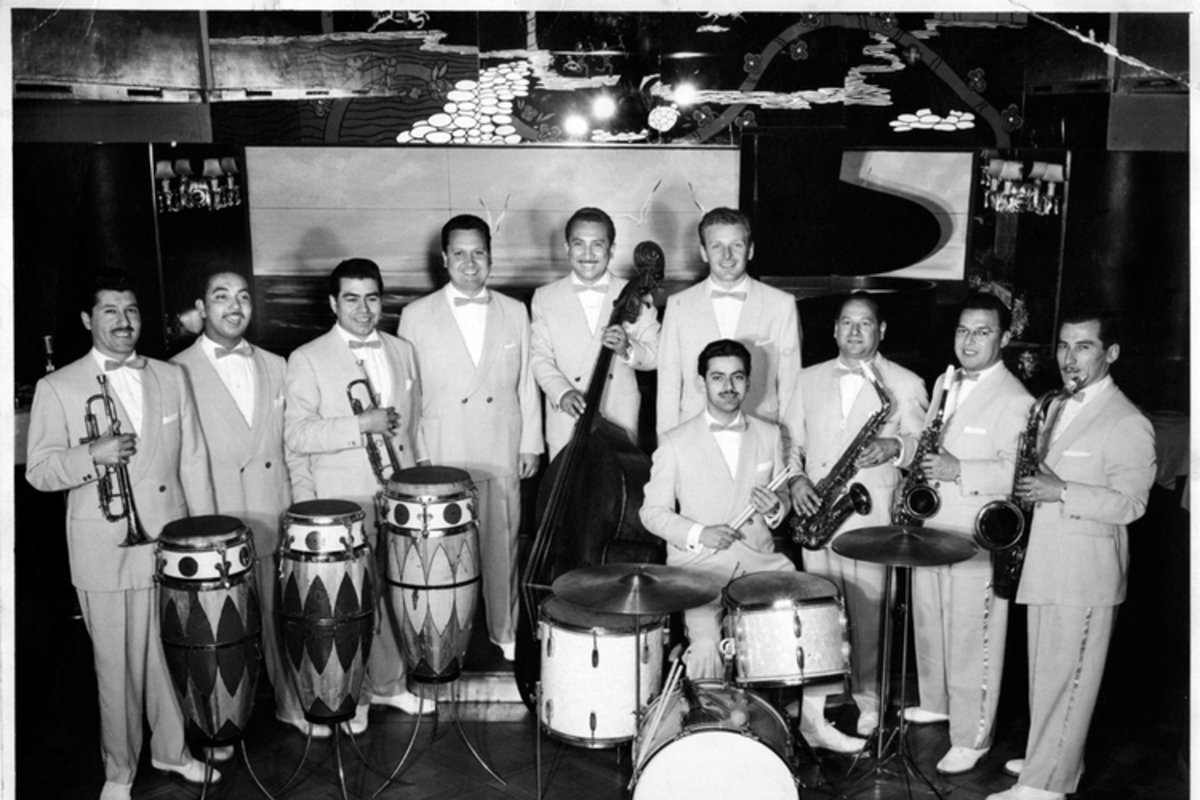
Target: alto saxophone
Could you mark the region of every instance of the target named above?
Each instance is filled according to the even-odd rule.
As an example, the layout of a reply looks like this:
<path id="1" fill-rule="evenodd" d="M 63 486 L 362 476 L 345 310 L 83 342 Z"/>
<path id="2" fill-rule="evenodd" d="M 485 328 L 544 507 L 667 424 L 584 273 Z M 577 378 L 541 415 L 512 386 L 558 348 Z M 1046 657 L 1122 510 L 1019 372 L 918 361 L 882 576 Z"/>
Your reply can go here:
<path id="1" fill-rule="evenodd" d="M 922 431 L 904 482 L 898 487 L 892 510 L 892 522 L 896 525 L 922 525 L 924 521 L 938 512 L 941 504 L 940 493 L 930 483 L 921 463 L 926 456 L 937 451 L 940 445 L 953 368 L 947 370 L 937 414 Z"/>
<path id="2" fill-rule="evenodd" d="M 793 540 L 809 550 L 818 550 L 826 546 L 837 530 L 852 512 L 864 515 L 870 512 L 872 505 L 869 493 L 861 483 L 849 483 L 857 472 L 856 459 L 877 437 L 890 415 L 892 402 L 889 394 L 869 365 L 864 362 L 862 369 L 864 376 L 878 394 L 881 406 L 867 421 L 827 475 L 820 480 L 815 488 L 820 501 L 817 511 L 806 517 L 792 517 L 791 522 Z"/>
<path id="3" fill-rule="evenodd" d="M 993 589 L 998 597 L 1009 599 L 1015 596 L 1019 583 L 1027 546 L 1034 508 L 1034 502 L 1016 496 L 1016 484 L 1022 478 L 1037 474 L 1045 454 L 1045 440 L 1052 432 L 1044 428 L 1049 409 L 1055 401 L 1067 399 L 1082 388 L 1083 380 L 1071 379 L 1061 389 L 1045 393 L 1032 405 L 1026 427 L 1019 436 L 1014 473 L 1014 488 L 1010 498 L 990 502 L 981 508 L 975 519 L 973 537 L 978 544 L 992 553 Z"/>

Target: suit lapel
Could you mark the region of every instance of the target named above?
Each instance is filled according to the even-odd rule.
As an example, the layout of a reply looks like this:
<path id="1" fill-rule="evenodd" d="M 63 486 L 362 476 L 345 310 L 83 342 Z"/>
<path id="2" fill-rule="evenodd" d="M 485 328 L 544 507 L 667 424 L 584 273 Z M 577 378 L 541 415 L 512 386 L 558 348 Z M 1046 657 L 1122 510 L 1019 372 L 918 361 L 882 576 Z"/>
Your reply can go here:
<path id="1" fill-rule="evenodd" d="M 275 398 L 271 395 L 267 367 L 265 360 L 256 346 L 252 352 L 252 361 L 254 365 L 254 385 L 255 399 L 246 444 L 242 452 L 247 455 L 256 452 L 265 432 L 270 415 L 270 410 Z M 245 425 L 245 420 L 234 402 L 234 415 L 232 425 L 236 427 Z M 230 401 L 233 402 L 233 397 L 229 396 Z"/>
<path id="2" fill-rule="evenodd" d="M 747 296 L 738 319 L 736 330 L 735 339 L 744 342 L 750 339 L 762 316 L 764 299 L 762 289 L 754 278 L 748 278 L 747 283 Z M 710 316 L 712 316 L 712 305 L 710 300 L 708 303 Z M 715 315 L 713 318 L 715 327 Z"/>
<path id="3" fill-rule="evenodd" d="M 157 369 L 149 364 L 142 371 L 142 430 L 139 435 L 136 457 L 129 462 L 130 481 L 136 483 L 146 475 L 155 458 L 155 452 L 161 438 L 160 433 L 163 427 L 162 407 L 163 403 L 162 396 L 163 392 Z M 125 427 L 128 423 L 123 421 L 122 431 L 130 431 L 133 427 Z M 172 424 L 179 424 L 178 420 Z"/>
<path id="4" fill-rule="evenodd" d="M 1048 450 L 1045 460 L 1047 464 L 1053 466 L 1062 456 L 1066 449 L 1076 442 L 1116 395 L 1116 383 L 1111 383 L 1097 397 L 1086 405 L 1052 444 Z"/>
<path id="5" fill-rule="evenodd" d="M 682 319 L 696 320 L 698 329 L 704 333 L 704 342 L 709 342 L 721 337 L 709 293 L 702 282 L 698 287 L 692 299 L 693 308 L 680 315 Z M 742 327 L 742 321 L 740 317 L 738 328 Z"/>
<path id="6" fill-rule="evenodd" d="M 495 292 L 491 292 L 492 296 L 487 306 L 484 340 L 479 363 L 475 369 L 473 377 L 466 394 L 470 395 L 478 389 L 499 356 L 499 352 L 503 344 L 504 320 L 504 314 Z M 451 320 L 457 329 L 457 321 Z M 468 352 L 467 359 L 470 364 L 470 357 Z"/>

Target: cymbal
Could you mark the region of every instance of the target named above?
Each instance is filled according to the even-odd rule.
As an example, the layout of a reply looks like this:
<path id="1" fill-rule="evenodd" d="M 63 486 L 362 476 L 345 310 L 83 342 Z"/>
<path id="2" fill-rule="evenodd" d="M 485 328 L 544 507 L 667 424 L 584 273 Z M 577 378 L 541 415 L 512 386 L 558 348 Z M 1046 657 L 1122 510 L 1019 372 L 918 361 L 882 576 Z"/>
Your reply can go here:
<path id="1" fill-rule="evenodd" d="M 846 531 L 834 539 L 831 546 L 834 551 L 849 558 L 899 567 L 917 567 L 952 564 L 971 558 L 978 550 L 978 546 L 969 538 L 944 530 L 920 526 L 884 525 Z"/>
<path id="2" fill-rule="evenodd" d="M 721 590 L 711 579 L 699 573 L 676 567 L 652 564 L 618 563 L 577 569 L 562 575 L 554 581 L 551 588 L 554 594 L 571 603 L 595 610 L 631 615 L 648 615 L 663 614 L 697 607 L 715 599 Z"/>

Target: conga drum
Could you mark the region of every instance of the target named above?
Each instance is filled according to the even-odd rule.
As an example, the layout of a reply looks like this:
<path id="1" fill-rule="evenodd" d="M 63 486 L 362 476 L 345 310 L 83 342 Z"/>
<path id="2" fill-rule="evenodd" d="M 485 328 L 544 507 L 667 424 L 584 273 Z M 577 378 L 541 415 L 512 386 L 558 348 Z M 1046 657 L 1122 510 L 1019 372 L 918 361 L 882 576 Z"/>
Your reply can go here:
<path id="1" fill-rule="evenodd" d="M 437 683 L 455 680 L 461 672 L 461 663 L 469 644 L 481 578 L 479 556 L 476 491 L 467 471 L 446 467 L 417 467 L 397 471 L 381 494 L 383 530 L 386 535 L 386 579 L 389 605 L 400 627 L 400 637 L 411 677 L 420 682 Z"/>
<path id="2" fill-rule="evenodd" d="M 250 531 L 238 518 L 208 514 L 168 522 L 155 546 L 159 604 L 160 633 L 169 673 L 186 718 L 188 734 L 206 746 L 224 746 L 240 738 L 251 716 L 261 653 L 261 611 L 255 575 L 253 541 Z"/>
<path id="3" fill-rule="evenodd" d="M 307 721 L 328 725 L 352 719 L 362 687 L 374 626 L 375 591 L 369 546 L 364 535 L 365 512 L 355 502 L 329 499 L 294 503 L 282 516 L 279 574 L 280 597 L 278 607 L 287 661 L 294 675 L 297 693 Z"/>

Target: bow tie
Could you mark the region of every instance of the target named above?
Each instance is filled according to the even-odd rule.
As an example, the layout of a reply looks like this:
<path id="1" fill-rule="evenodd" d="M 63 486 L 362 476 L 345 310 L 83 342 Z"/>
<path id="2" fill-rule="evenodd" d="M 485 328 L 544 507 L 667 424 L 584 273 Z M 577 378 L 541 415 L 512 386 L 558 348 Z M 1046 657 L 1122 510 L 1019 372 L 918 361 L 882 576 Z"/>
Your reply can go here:
<path id="1" fill-rule="evenodd" d="M 970 371 L 963 369 L 958 369 L 955 374 L 958 381 L 975 381 L 979 379 L 980 373 L 976 371 Z"/>
<path id="2" fill-rule="evenodd" d="M 481 294 L 474 297 L 453 297 L 454 307 L 459 307 L 471 304 L 486 305 L 490 303 L 490 294 Z"/>
<path id="3" fill-rule="evenodd" d="M 1086 390 L 1080 390 L 1067 397 L 1067 401 L 1073 401 L 1082 403 L 1085 398 Z"/>
<path id="4" fill-rule="evenodd" d="M 231 355 L 236 355 L 246 357 L 251 357 L 251 347 L 244 344 L 232 349 L 221 347 L 216 347 L 214 351 L 217 359 L 224 358 Z"/>
<path id="5" fill-rule="evenodd" d="M 839 364 L 834 370 L 834 374 L 840 378 L 841 377 L 852 375 L 864 377 L 864 372 L 861 366 L 848 367 Z"/>
<path id="6" fill-rule="evenodd" d="M 747 298 L 747 292 L 743 290 L 735 291 L 727 291 L 716 289 L 711 290 L 711 298 L 714 299 L 729 298 L 735 300 L 744 302 Z"/>
<path id="7" fill-rule="evenodd" d="M 367 348 L 378 349 L 382 347 L 382 342 L 378 339 L 370 340 L 366 341 L 354 339 L 349 339 L 349 345 L 351 349 L 356 349 Z"/>
<path id="8" fill-rule="evenodd" d="M 143 357 L 134 357 L 121 362 L 110 360 L 105 360 L 104 365 L 105 371 L 114 371 L 123 367 L 127 367 L 133 369 L 144 369 L 146 366 L 146 359 Z"/>
<path id="9" fill-rule="evenodd" d="M 601 293 L 606 293 L 608 288 L 607 282 L 602 283 L 592 284 L 574 284 L 573 286 L 575 293 L 583 293 L 591 291 Z"/>
<path id="10" fill-rule="evenodd" d="M 743 432 L 747 429 L 748 425 L 744 417 L 728 424 L 724 424 L 713 422 L 709 423 L 710 431 L 715 433 L 724 431 Z"/>

